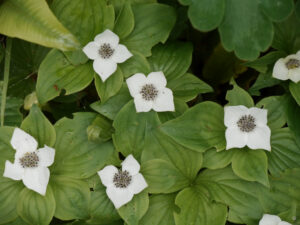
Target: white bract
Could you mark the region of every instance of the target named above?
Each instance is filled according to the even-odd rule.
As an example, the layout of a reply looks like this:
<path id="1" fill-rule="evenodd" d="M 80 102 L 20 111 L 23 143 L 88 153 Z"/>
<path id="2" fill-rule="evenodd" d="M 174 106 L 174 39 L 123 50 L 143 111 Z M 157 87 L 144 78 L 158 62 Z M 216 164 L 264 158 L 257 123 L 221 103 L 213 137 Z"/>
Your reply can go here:
<path id="1" fill-rule="evenodd" d="M 152 109 L 158 112 L 169 111 L 175 111 L 175 109 L 173 97 L 173 93 L 170 89 L 166 87 L 167 81 L 163 73 L 164 72 L 151 72 L 147 77 L 143 74 L 139 73 L 134 75 L 126 80 L 131 96 L 134 98 L 135 107 L 137 112 L 147 112 Z"/>
<path id="2" fill-rule="evenodd" d="M 94 39 L 94 41 L 90 42 L 83 48 L 83 52 L 86 54 L 89 59 L 94 60 L 93 67 L 96 73 L 99 74 L 103 82 L 115 72 L 117 68 L 117 63 L 123 63 L 133 55 L 129 51 L 125 45 L 119 44 L 119 37 L 111 31 L 107 29 L 102 33 L 97 35 Z"/>
<path id="3" fill-rule="evenodd" d="M 139 193 L 143 190 L 148 186 L 144 178 L 140 172 L 139 174 L 140 166 L 136 159 L 132 155 L 128 155 L 122 163 L 122 169 L 118 170 L 115 166 L 111 165 L 107 166 L 98 172 L 103 185 L 107 187 L 106 192 L 109 198 L 117 209 L 127 203 L 131 201 L 134 195 Z"/>
<path id="4" fill-rule="evenodd" d="M 267 125 L 267 110 L 254 107 L 248 109 L 247 107 L 241 105 L 239 106 L 225 106 L 224 111 L 225 112 L 224 119 L 224 123 L 227 128 L 225 133 L 227 146 L 226 145 L 226 149 L 237 148 L 242 148 L 247 145 L 250 149 L 263 149 L 271 151 L 270 140 L 271 133 L 270 129 Z"/>
<path id="5" fill-rule="evenodd" d="M 259 225 L 293 225 L 289 223 L 281 220 L 280 217 L 279 217 L 275 215 L 264 214 L 262 218 L 259 223 Z"/>
<path id="6" fill-rule="evenodd" d="M 300 52 L 299 50 L 296 54 L 288 55 L 288 56 L 284 58 L 280 58 L 275 64 L 273 70 L 273 77 L 282 80 L 287 80 L 289 79 L 296 83 L 300 80 Z"/>
<path id="7" fill-rule="evenodd" d="M 47 167 L 51 165 L 54 161 L 55 151 L 54 149 L 45 145 L 43 148 L 37 149 L 38 145 L 37 141 L 33 137 L 22 130 L 18 128 L 15 128 L 10 142 L 13 148 L 16 150 L 14 164 L 7 160 L 5 164 L 5 168 L 3 176 L 15 180 L 22 180 L 24 184 L 27 188 L 37 192 L 42 195 L 45 195 L 50 175 L 50 171 Z"/>

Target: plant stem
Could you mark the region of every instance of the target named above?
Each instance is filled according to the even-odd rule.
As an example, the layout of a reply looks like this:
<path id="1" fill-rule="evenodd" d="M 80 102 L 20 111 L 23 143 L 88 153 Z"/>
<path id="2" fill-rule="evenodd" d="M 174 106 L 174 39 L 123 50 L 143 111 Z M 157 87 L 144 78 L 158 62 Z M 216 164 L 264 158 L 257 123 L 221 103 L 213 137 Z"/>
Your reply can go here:
<path id="1" fill-rule="evenodd" d="M 4 124 L 4 118 L 6 103 L 7 87 L 8 89 L 9 76 L 10 64 L 11 54 L 12 38 L 7 37 L 6 42 L 5 56 L 4 73 L 3 87 L 2 91 L 1 108 L 1 126 L 5 125 Z"/>

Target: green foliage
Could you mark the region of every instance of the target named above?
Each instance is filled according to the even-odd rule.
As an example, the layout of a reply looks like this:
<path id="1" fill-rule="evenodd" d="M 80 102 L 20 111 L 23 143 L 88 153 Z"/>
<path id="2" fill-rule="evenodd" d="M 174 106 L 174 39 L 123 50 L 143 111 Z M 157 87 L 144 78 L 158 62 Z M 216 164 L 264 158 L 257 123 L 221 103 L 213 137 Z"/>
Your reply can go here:
<path id="1" fill-rule="evenodd" d="M 193 107 L 188 110 L 181 116 L 162 125 L 161 128 L 164 133 L 173 138 L 179 143 L 187 147 L 199 152 L 203 152 L 209 148 L 216 147 L 218 151 L 225 149 L 225 135 L 224 137 L 225 130 L 224 121 L 223 123 L 224 112 L 221 106 L 215 103 L 211 102 L 203 102 Z M 184 133 L 180 132 L 185 129 Z"/>
<path id="2" fill-rule="evenodd" d="M 124 220 L 127 224 L 134 225 L 139 225 L 139 220 L 141 219 L 148 209 L 149 201 L 148 192 L 144 191 L 136 195 L 135 195 L 131 202 L 123 206 L 119 209 L 118 210 L 119 214 Z"/>
<path id="3" fill-rule="evenodd" d="M 37 225 L 46 225 L 50 223 L 54 214 L 56 205 L 54 196 L 51 187 L 48 187 L 47 190 L 46 195 L 42 196 L 39 194 L 26 188 L 23 189 L 20 193 L 19 200 L 17 206 L 17 211 L 18 213 L 24 221 L 30 224 Z"/>
<path id="4" fill-rule="evenodd" d="M 173 216 L 173 212 L 175 211 L 176 207 L 174 203 L 175 203 L 175 198 L 176 194 L 166 194 L 162 195 L 151 195 L 149 198 L 149 208 L 147 212 L 141 220 L 140 223 L 142 225 L 175 225 L 175 222 Z"/>
<path id="5" fill-rule="evenodd" d="M 72 65 L 64 55 L 63 53 L 56 50 L 51 50 L 44 60 L 41 65 L 38 72 L 37 89 L 37 93 L 38 101 L 42 104 L 60 95 L 61 91 L 65 90 L 66 94 L 71 94 L 79 91 L 83 89 L 90 84 L 94 76 L 94 72 L 90 63 L 85 64 L 76 66 Z M 77 82 L 72 82 L 75 76 Z"/>
<path id="6" fill-rule="evenodd" d="M 86 182 L 69 178 L 64 176 L 54 176 L 51 180 L 51 186 L 53 190 L 53 194 L 56 202 L 56 207 L 54 216 L 62 220 L 83 219 L 88 219 L 88 207 L 90 199 L 90 193 L 88 184 Z"/>
<path id="7" fill-rule="evenodd" d="M 29 189 L 21 182 L 0 176 L 0 224 L 13 225 L 49 225 L 220 225 L 231 224 L 258 225 L 263 214 L 278 215 L 283 220 L 295 225 L 300 223 L 300 176 L 300 92 L 299 83 L 272 78 L 274 64 L 280 59 L 296 53 L 300 48 L 300 1 L 286 0 L 159 0 L 28 0 L 2 0 L 0 4 L 0 33 L 24 39 L 9 39 L 5 36 L 0 36 L 0 67 L 10 61 L 9 82 L 2 82 L 9 87 L 6 95 L 5 126 L 0 127 L 0 175 L 6 170 L 6 161 L 17 164 L 20 157 L 10 143 L 15 126 L 34 136 L 40 147 L 47 145 L 55 149 L 54 163 L 49 166 L 50 176 L 45 197 Z M 271 131 L 271 151 L 246 147 L 225 150 L 227 136 L 224 118 L 224 107 L 240 105 L 267 110 L 267 125 Z M 135 104 L 137 100 L 131 96 L 125 80 L 137 73 L 148 74 L 162 70 L 167 80 L 166 87 L 172 91 L 175 111 L 158 112 L 154 110 L 137 113 Z M 107 188 L 113 188 L 101 179 L 98 172 L 110 164 L 119 168 L 126 157 L 132 154 L 141 166 L 139 172 L 145 179 L 148 186 L 117 210 L 108 194 Z M 92 63 L 81 49 L 107 28 L 118 35 L 120 44 L 125 45 L 133 56 L 118 65 L 116 70 L 104 83 L 94 71 Z M 130 187 L 116 191 L 115 196 L 137 188 L 135 177 L 132 173 Z M 158 96 L 165 94 L 159 87 L 159 83 L 152 81 L 158 92 Z M 145 83 L 136 81 L 138 94 Z M 118 56 L 118 50 L 114 48 L 113 56 Z M 114 180 L 116 175 L 111 172 L 110 179 Z M 253 116 L 258 124 L 260 119 Z"/>
<path id="8" fill-rule="evenodd" d="M 1 23 L 0 28 L 0 33 L 4 34 L 8 36 L 20 38 L 28 41 L 43 45 L 48 47 L 57 48 L 63 50 L 73 50 L 79 47 L 79 44 L 75 37 L 61 24 L 53 14 L 44 0 L 18 0 L 14 1 L 6 0 L 1 2 L 0 9 L 0 20 L 5 22 Z"/>
<path id="9" fill-rule="evenodd" d="M 94 113 L 78 113 L 74 115 L 74 119 L 63 118 L 55 124 L 55 128 L 57 136 L 56 143 L 54 147 L 56 151 L 55 161 L 52 167 L 54 174 L 67 176 L 80 179 L 89 177 L 102 168 L 107 160 L 109 159 L 113 152 L 113 146 L 111 142 L 100 142 L 98 141 L 94 142 L 88 140 L 87 127 L 92 123 L 96 116 Z M 63 164 L 59 163 L 63 160 Z"/>
<path id="10" fill-rule="evenodd" d="M 38 142 L 40 147 L 44 147 L 44 145 L 45 145 L 53 147 L 56 141 L 56 135 L 54 127 L 52 125 L 39 109 L 37 105 L 33 105 L 31 109 L 29 114 L 26 118 L 22 123 L 21 125 L 21 129 L 33 136 L 37 141 Z"/>
<path id="11" fill-rule="evenodd" d="M 160 4 L 138 4 L 132 6 L 132 8 L 135 20 L 135 25 L 134 29 L 131 34 L 124 39 L 122 43 L 127 46 L 129 50 L 137 51 L 141 53 L 146 56 L 151 55 L 151 47 L 160 42 L 164 42 L 166 41 L 171 30 L 174 25 L 176 20 L 176 16 L 173 8 L 169 6 Z"/>
<path id="12" fill-rule="evenodd" d="M 272 21 L 282 21 L 290 15 L 294 8 L 294 4 L 292 0 L 278 0 L 274 1 L 268 0 L 247 0 L 242 2 L 238 0 L 229 0 L 231 1 L 217 0 L 212 1 L 202 0 L 198 1 L 194 0 L 179 0 L 182 4 L 189 5 L 188 15 L 194 27 L 202 31 L 208 31 L 218 27 L 222 43 L 226 50 L 230 51 L 234 51 L 238 58 L 246 60 L 252 60 L 258 57 L 260 52 L 266 50 L 271 45 L 274 31 L 273 28 Z M 264 35 L 258 35 L 263 31 Z"/>

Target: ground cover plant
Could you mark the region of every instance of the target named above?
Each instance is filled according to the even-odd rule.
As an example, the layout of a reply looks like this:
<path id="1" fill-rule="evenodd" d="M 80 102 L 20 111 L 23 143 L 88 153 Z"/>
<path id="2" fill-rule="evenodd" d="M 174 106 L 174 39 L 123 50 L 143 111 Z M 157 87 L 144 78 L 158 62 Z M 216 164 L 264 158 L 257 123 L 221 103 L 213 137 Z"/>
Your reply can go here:
<path id="1" fill-rule="evenodd" d="M 300 0 L 54 0 L 1 0 L 0 5 L 0 99 L 0 224 L 11 225 L 203 225 L 300 225 L 300 13 Z"/>

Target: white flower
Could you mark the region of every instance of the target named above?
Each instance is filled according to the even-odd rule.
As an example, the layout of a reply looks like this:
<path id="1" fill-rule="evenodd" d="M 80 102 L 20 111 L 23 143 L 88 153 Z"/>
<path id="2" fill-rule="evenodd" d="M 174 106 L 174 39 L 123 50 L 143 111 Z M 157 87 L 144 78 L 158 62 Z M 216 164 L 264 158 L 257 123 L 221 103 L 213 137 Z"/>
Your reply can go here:
<path id="1" fill-rule="evenodd" d="M 90 42 L 83 48 L 83 52 L 87 55 L 88 58 L 94 60 L 93 67 L 96 73 L 99 74 L 103 82 L 116 71 L 117 67 L 117 63 L 122 63 L 129 59 L 132 55 L 125 46 L 119 43 L 119 37 L 111 31 L 107 29 L 102 33 L 97 35 L 94 39 L 94 41 Z"/>
<path id="2" fill-rule="evenodd" d="M 280 217 L 279 217 L 275 215 L 264 214 L 262 218 L 259 223 L 259 225 L 293 225 L 289 223 L 281 220 Z"/>
<path id="3" fill-rule="evenodd" d="M 134 98 L 135 107 L 137 112 L 147 112 L 152 109 L 158 112 L 169 111 L 175 111 L 173 96 L 172 91 L 168 88 L 166 88 L 167 82 L 163 72 L 151 72 L 147 77 L 143 74 L 139 73 L 132 76 L 126 80 L 131 96 Z"/>
<path id="4" fill-rule="evenodd" d="M 3 176 L 15 180 L 23 180 L 24 185 L 29 189 L 37 192 L 42 195 L 45 195 L 50 175 L 50 171 L 47 167 L 51 165 L 54 162 L 55 150 L 45 145 L 44 148 L 37 149 L 38 145 L 37 141 L 31 136 L 19 128 L 15 128 L 11 139 L 11 143 L 12 147 L 16 150 L 14 164 L 7 160 L 5 164 L 5 168 Z"/>
<path id="5" fill-rule="evenodd" d="M 139 193 L 143 190 L 148 186 L 143 176 L 139 173 L 140 167 L 139 163 L 136 160 L 132 155 L 128 155 L 122 163 L 122 170 L 118 170 L 116 167 L 111 165 L 107 166 L 98 172 L 103 185 L 107 187 L 106 192 L 109 198 L 117 209 L 127 203 L 131 201 L 134 195 Z"/>
<path id="6" fill-rule="evenodd" d="M 267 125 L 267 110 L 254 107 L 248 109 L 244 106 L 226 106 L 224 109 L 225 114 L 224 117 L 224 123 L 227 128 L 225 133 L 227 146 L 226 145 L 226 149 L 237 148 L 242 148 L 247 145 L 250 149 L 263 149 L 271 151 L 270 140 L 271 133 L 270 129 Z"/>
<path id="7" fill-rule="evenodd" d="M 273 70 L 273 77 L 281 80 L 285 80 L 289 79 L 296 83 L 300 80 L 300 52 L 299 50 L 296 54 L 288 55 L 288 56 L 284 58 L 280 58 L 275 64 Z"/>

